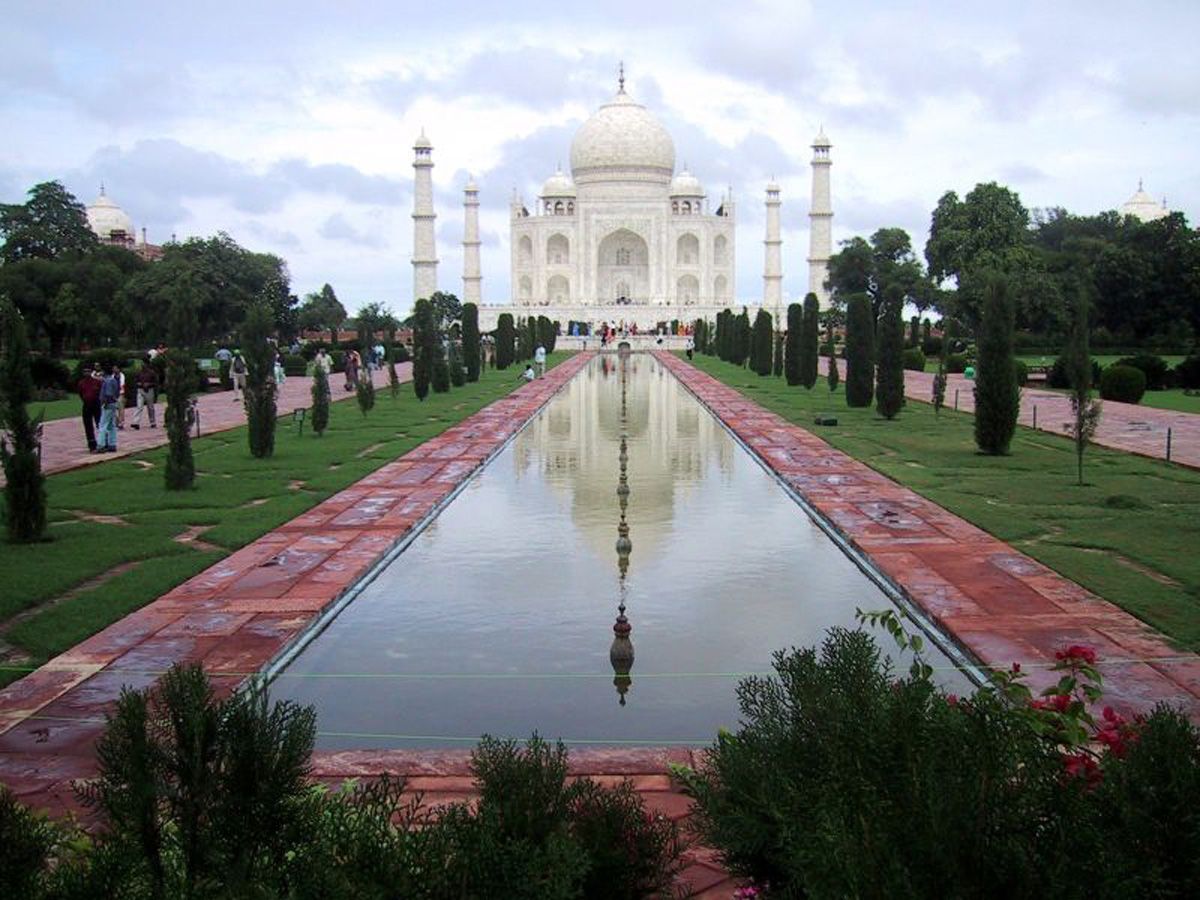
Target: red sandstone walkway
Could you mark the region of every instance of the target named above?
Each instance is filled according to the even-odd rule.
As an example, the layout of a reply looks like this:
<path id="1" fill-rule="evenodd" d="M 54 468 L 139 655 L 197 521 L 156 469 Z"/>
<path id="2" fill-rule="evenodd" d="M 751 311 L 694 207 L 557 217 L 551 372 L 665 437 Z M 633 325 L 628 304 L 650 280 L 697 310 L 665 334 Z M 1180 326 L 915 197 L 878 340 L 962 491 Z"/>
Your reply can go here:
<path id="1" fill-rule="evenodd" d="M 126 409 L 126 428 L 118 433 L 118 452 L 93 455 L 87 448 L 81 416 L 49 421 L 44 425 L 42 451 L 42 471 L 48 474 L 104 462 L 167 444 L 167 435 L 163 425 L 164 401 L 156 404 L 157 429 L 149 429 L 147 413 L 143 413 L 140 430 L 133 430 L 131 426 L 135 409 Z M 232 429 L 246 423 L 244 405 L 233 398 L 233 392 L 224 391 L 198 395 L 201 435 Z M 290 415 L 296 408 L 310 407 L 312 378 L 303 376 L 291 376 L 286 379 L 277 396 L 277 408 L 280 416 Z M 334 401 L 352 398 L 352 394 L 340 391 L 341 377 L 333 374 L 331 381 Z M 411 377 L 411 362 L 396 365 L 400 381 L 407 382 Z M 374 372 L 373 381 L 378 389 L 389 383 L 386 369 Z M 4 485 L 4 477 L 0 472 L 0 485 Z"/>
<path id="2" fill-rule="evenodd" d="M 1054 681 L 1048 671 L 1057 648 L 1077 642 L 1095 647 L 1101 658 L 1106 703 L 1126 715 L 1146 712 L 1163 701 L 1181 706 L 1193 719 L 1200 720 L 1200 657 L 1175 650 L 1162 635 L 1128 614 L 983 531 L 857 461 L 669 353 L 657 352 L 656 356 L 779 477 L 806 500 L 851 545 L 868 556 L 885 576 L 975 659 L 992 668 L 1006 668 L 1020 662 L 1036 690 Z"/>
<path id="3" fill-rule="evenodd" d="M 1112 448 L 1163 460 L 1166 455 L 1168 429 L 1171 429 L 1171 461 L 1200 469 L 1200 415 L 1104 400 L 1101 419 L 1094 442 Z M 1033 428 L 1036 407 L 1036 426 L 1038 430 L 1065 436 L 1073 419 L 1067 394 L 1027 386 L 1022 389 L 1019 423 Z M 946 406 L 954 409 L 957 395 L 957 409 L 971 414 L 974 410 L 974 382 L 956 374 L 947 376 Z M 934 373 L 905 370 L 905 392 L 907 397 L 926 403 L 931 402 Z M 845 361 L 839 360 L 839 371 L 845 380 Z M 820 367 L 824 374 L 826 362 Z"/>

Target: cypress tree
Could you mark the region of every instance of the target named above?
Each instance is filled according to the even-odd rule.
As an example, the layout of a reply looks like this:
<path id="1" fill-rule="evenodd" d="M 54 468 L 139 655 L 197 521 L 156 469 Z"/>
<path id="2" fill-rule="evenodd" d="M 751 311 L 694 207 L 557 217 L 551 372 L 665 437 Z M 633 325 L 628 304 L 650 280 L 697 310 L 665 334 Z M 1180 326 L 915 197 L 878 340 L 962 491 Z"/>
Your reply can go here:
<path id="1" fill-rule="evenodd" d="M 775 342 L 773 372 L 774 377 L 781 377 L 783 373 L 784 361 L 784 336 L 782 332 L 775 332 Z"/>
<path id="2" fill-rule="evenodd" d="M 830 392 L 836 391 L 840 379 L 835 352 L 835 346 L 831 341 L 829 348 L 827 379 Z"/>
<path id="3" fill-rule="evenodd" d="M 772 317 L 767 311 L 760 308 L 758 312 L 753 326 L 752 347 L 750 361 L 750 369 L 762 377 L 771 374 L 772 362 L 772 346 L 773 338 Z"/>
<path id="4" fill-rule="evenodd" d="M 561 329 L 560 321 L 555 320 L 550 322 L 550 326 L 548 334 L 548 342 L 545 346 L 548 353 L 553 353 L 556 347 L 557 337 Z"/>
<path id="5" fill-rule="evenodd" d="M 466 373 L 463 365 L 461 351 L 458 343 L 452 340 L 449 347 L 449 376 L 452 386 L 456 387 L 460 387 L 464 385 L 466 381 Z"/>
<path id="6" fill-rule="evenodd" d="M 514 342 L 515 334 L 512 314 L 507 313 L 499 315 L 495 338 L 495 368 L 502 370 L 506 368 L 514 362 L 515 358 Z"/>
<path id="7" fill-rule="evenodd" d="M 46 494 L 37 447 L 37 431 L 42 419 L 41 415 L 31 421 L 26 408 L 33 396 L 33 382 L 29 357 L 28 335 L 23 317 L 12 302 L 5 302 L 2 310 L 4 355 L 0 372 L 0 408 L 8 433 L 8 440 L 0 442 L 0 457 L 5 475 L 6 526 L 9 542 L 27 543 L 41 540 L 46 528 Z"/>
<path id="8" fill-rule="evenodd" d="M 1088 343 L 1088 298 L 1078 282 L 1070 286 L 1074 294 L 1073 305 L 1073 322 L 1064 356 L 1071 390 L 1070 398 L 1073 415 L 1071 430 L 1076 447 L 1077 465 L 1077 485 L 1083 486 L 1083 459 L 1086 448 L 1093 438 L 1101 417 L 1101 402 L 1091 398 L 1092 366 Z"/>
<path id="9" fill-rule="evenodd" d="M 275 348 L 269 340 L 273 325 L 272 312 L 265 302 L 257 302 L 249 310 L 242 328 L 242 346 L 247 369 L 245 393 L 245 404 L 248 422 L 248 434 L 250 453 L 257 458 L 266 458 L 273 455 L 277 417 L 274 365 Z"/>
<path id="10" fill-rule="evenodd" d="M 902 317 L 902 295 L 899 288 L 893 286 L 887 289 L 881 318 L 878 324 L 878 357 L 876 399 L 878 414 L 891 421 L 899 413 L 904 401 L 904 384 L 903 353 L 904 331 Z"/>
<path id="11" fill-rule="evenodd" d="M 995 455 L 1007 454 L 1014 433 L 1019 411 L 1019 388 L 1016 377 L 1014 357 L 1014 305 L 1010 296 L 1006 279 L 998 273 L 993 273 L 985 278 L 982 317 L 978 342 L 978 360 L 975 389 L 975 440 L 980 452 Z"/>
<path id="12" fill-rule="evenodd" d="M 400 384 L 397 371 L 396 371 L 392 348 L 389 346 L 387 353 L 388 361 L 388 367 L 389 387 L 393 400 L 399 396 Z"/>
<path id="13" fill-rule="evenodd" d="M 330 407 L 330 394 L 328 374 L 325 370 L 319 367 L 315 367 L 311 393 L 312 415 L 311 427 L 314 433 L 321 437 L 328 426 Z M 398 386 L 398 380 L 393 390 L 393 397 Z M 390 370 L 393 377 L 395 374 L 394 365 Z"/>
<path id="14" fill-rule="evenodd" d="M 164 472 L 166 489 L 171 490 L 189 489 L 193 484 L 195 475 L 194 459 L 191 445 L 191 433 L 190 399 L 195 386 L 195 373 L 193 359 L 181 349 L 167 351 L 166 358 L 165 389 L 167 402 L 164 417 L 164 424 L 168 434 L 169 444 Z"/>
<path id="15" fill-rule="evenodd" d="M 723 361 L 729 362 L 732 358 L 730 314 L 730 310 L 723 310 L 718 315 L 716 321 L 716 355 Z"/>
<path id="16" fill-rule="evenodd" d="M 751 348 L 751 326 L 747 308 L 743 307 L 741 315 L 737 317 L 735 357 L 733 361 L 736 365 L 744 367 L 749 359 Z"/>
<path id="17" fill-rule="evenodd" d="M 466 381 L 475 382 L 479 380 L 481 367 L 480 336 L 478 321 L 478 307 L 473 303 L 465 303 L 462 309 L 462 339 L 463 359 L 466 371 Z"/>
<path id="18" fill-rule="evenodd" d="M 863 293 L 850 296 L 847 307 L 846 338 L 846 355 L 847 367 L 845 392 L 848 407 L 869 407 L 873 399 L 874 363 L 874 317 L 870 298 Z"/>
<path id="19" fill-rule="evenodd" d="M 819 311 L 819 303 L 815 294 L 810 292 L 805 297 L 803 309 L 800 349 L 800 369 L 801 383 L 807 388 L 811 389 L 817 381 L 819 356 L 818 351 L 819 329 L 818 315 Z"/>
<path id="20" fill-rule="evenodd" d="M 785 373 L 787 384 L 791 386 L 796 386 L 802 383 L 801 373 L 802 369 L 801 343 L 803 328 L 803 309 L 799 303 L 793 303 L 788 305 L 787 316 L 787 330 L 785 350 Z"/>
<path id="21" fill-rule="evenodd" d="M 932 324 L 929 318 L 925 318 L 922 323 L 922 345 L 923 345 L 931 340 Z"/>
<path id="22" fill-rule="evenodd" d="M 908 346 L 913 347 L 920 347 L 920 320 L 919 316 L 915 315 L 910 319 L 910 324 L 908 342 Z"/>
<path id="23" fill-rule="evenodd" d="M 451 385 L 449 366 L 444 336 L 439 330 L 435 330 L 431 353 L 430 386 L 435 393 L 445 393 L 449 392 Z"/>
<path id="24" fill-rule="evenodd" d="M 432 377 L 433 359 L 436 341 L 432 310 L 428 300 L 419 298 L 415 303 L 413 321 L 413 379 L 414 391 L 419 400 L 423 401 L 429 392 Z"/>
<path id="25" fill-rule="evenodd" d="M 356 386 L 356 397 L 357 403 L 364 417 L 373 407 L 375 403 L 375 391 L 372 379 L 369 377 L 361 377 Z"/>

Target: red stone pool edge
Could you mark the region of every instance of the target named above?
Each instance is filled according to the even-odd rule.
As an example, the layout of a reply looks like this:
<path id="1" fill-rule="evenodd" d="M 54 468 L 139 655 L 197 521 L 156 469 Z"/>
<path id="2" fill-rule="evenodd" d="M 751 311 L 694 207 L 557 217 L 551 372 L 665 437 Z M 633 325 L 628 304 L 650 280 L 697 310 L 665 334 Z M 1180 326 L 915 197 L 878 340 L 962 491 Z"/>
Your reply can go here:
<path id="1" fill-rule="evenodd" d="M 518 431 L 594 354 L 582 353 L 562 364 L 239 551 L 0 692 L 0 780 L 26 804 L 56 813 L 78 809 L 71 783 L 94 773 L 93 744 L 123 684 L 145 687 L 174 662 L 200 662 L 221 692 L 228 692 L 275 657 L 397 543 L 403 540 Z M 982 664 L 1006 668 L 1016 660 L 1026 667 L 1035 686 L 1048 681 L 1054 650 L 1064 643 L 1089 643 L 1102 654 L 1108 702 L 1124 712 L 1146 711 L 1159 701 L 1175 702 L 1200 719 L 1200 657 L 1176 651 L 1154 630 L 998 540 L 838 451 L 667 352 L 655 356 L 775 474 L 807 501 L 853 548 L 866 555 L 888 580 Z M 386 773 L 408 776 L 410 788 L 435 805 L 473 798 L 467 751 L 323 751 L 313 755 L 313 778 L 328 784 Z M 682 822 L 691 805 L 668 778 L 670 763 L 697 764 L 698 750 L 658 748 L 632 750 L 588 749 L 571 752 L 571 771 L 609 784 L 629 778 L 650 810 Z M 695 897 L 730 897 L 734 884 L 710 849 L 692 848 L 680 883 Z"/>

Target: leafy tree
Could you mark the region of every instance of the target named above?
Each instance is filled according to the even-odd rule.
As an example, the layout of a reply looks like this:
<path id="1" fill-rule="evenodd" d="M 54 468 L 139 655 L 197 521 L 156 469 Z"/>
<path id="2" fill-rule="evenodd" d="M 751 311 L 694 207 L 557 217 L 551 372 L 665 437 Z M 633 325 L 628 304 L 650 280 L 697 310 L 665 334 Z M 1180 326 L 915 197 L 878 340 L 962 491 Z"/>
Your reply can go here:
<path id="1" fill-rule="evenodd" d="M 0 205 L 0 235 L 3 239 L 3 245 L 0 249 L 0 261 L 6 264 L 32 258 L 53 259 L 90 253 L 98 246 L 98 239 L 87 223 L 85 207 L 57 181 L 38 183 L 30 189 L 26 203 Z"/>
<path id="2" fill-rule="evenodd" d="M 810 390 L 816 383 L 818 371 L 818 352 L 819 326 L 818 322 L 819 304 L 816 295 L 810 292 L 806 297 L 804 302 L 800 343 L 800 369 L 801 383 Z"/>
<path id="3" fill-rule="evenodd" d="M 873 397 L 874 365 L 874 342 L 875 320 L 869 296 L 861 293 L 850 296 L 847 306 L 846 344 L 845 348 L 847 367 L 845 392 L 848 407 L 866 407 L 870 405 Z"/>
<path id="4" fill-rule="evenodd" d="M 429 297 L 435 325 L 439 331 L 445 331 L 449 329 L 451 324 L 460 320 L 462 313 L 462 304 L 455 294 L 436 291 Z"/>
<path id="5" fill-rule="evenodd" d="M 1073 416 L 1071 426 L 1071 435 L 1075 444 L 1077 460 L 1077 484 L 1083 486 L 1083 460 L 1085 451 L 1095 434 L 1101 415 L 1101 402 L 1091 398 L 1092 365 L 1088 345 L 1088 306 L 1086 294 L 1079 286 L 1075 285 L 1073 309 L 1073 322 L 1067 345 L 1063 354 L 1071 387 L 1070 399 Z"/>
<path id="6" fill-rule="evenodd" d="M 338 331 L 347 318 L 347 311 L 338 299 L 334 290 L 330 284 L 325 283 L 320 291 L 308 294 L 298 311 L 298 325 L 305 330 L 328 330 L 330 334 L 330 345 L 336 345 Z"/>
<path id="7" fill-rule="evenodd" d="M 466 381 L 477 382 L 480 376 L 481 362 L 480 332 L 478 322 L 478 307 L 473 303 L 465 303 L 462 308 L 462 336 L 463 358 L 466 370 Z"/>
<path id="8" fill-rule="evenodd" d="M 878 355 L 876 400 L 878 414 L 891 421 L 899 413 L 904 401 L 902 296 L 899 287 L 892 285 L 888 290 L 882 315 L 878 324 Z"/>
<path id="9" fill-rule="evenodd" d="M 750 357 L 750 369 L 761 376 L 770 375 L 772 365 L 771 355 L 772 341 L 772 317 L 767 311 L 760 308 L 757 314 L 753 328 L 752 341 Z"/>
<path id="10" fill-rule="evenodd" d="M 411 318 L 413 330 L 413 348 L 414 354 L 412 374 L 415 394 L 422 402 L 429 392 L 432 377 L 435 355 L 441 350 L 434 322 L 433 311 L 428 300 L 419 298 L 414 305 L 414 312 Z"/>
<path id="11" fill-rule="evenodd" d="M 166 355 L 166 370 L 165 385 L 167 402 L 164 417 L 164 423 L 168 434 L 169 444 L 164 474 L 166 489 L 171 490 L 182 490 L 190 488 L 194 483 L 195 469 L 190 430 L 192 425 L 190 400 L 195 387 L 195 365 L 190 355 L 181 349 L 170 349 Z"/>
<path id="12" fill-rule="evenodd" d="M 273 319 L 269 306 L 265 302 L 251 307 L 242 327 L 242 351 L 247 367 L 245 401 L 248 423 L 249 452 L 257 459 L 273 456 L 277 418 L 276 395 L 277 387 L 274 376 L 274 364 L 275 348 L 269 339 L 272 333 Z"/>
<path id="13" fill-rule="evenodd" d="M 375 302 L 364 305 L 360 310 L 355 318 L 358 333 L 358 341 L 365 359 L 375 342 L 375 336 L 383 332 L 394 332 L 398 325 L 397 319 L 380 303 Z"/>
<path id="14" fill-rule="evenodd" d="M 495 336 L 495 367 L 500 370 L 505 369 L 515 361 L 514 350 L 515 335 L 512 314 L 504 313 L 499 316 Z"/>
<path id="15" fill-rule="evenodd" d="M 796 386 L 802 383 L 802 376 L 803 366 L 801 349 L 803 326 L 803 307 L 796 302 L 788 305 L 787 316 L 787 328 L 785 354 L 785 375 L 788 385 Z"/>
<path id="16" fill-rule="evenodd" d="M 858 236 L 842 242 L 840 251 L 829 258 L 829 282 L 834 308 L 844 306 L 850 296 L 862 292 L 870 297 L 875 318 L 881 313 L 885 292 L 889 286 L 896 285 L 902 290 L 905 301 L 923 310 L 932 304 L 935 298 L 933 288 L 913 250 L 908 232 L 900 228 L 880 228 L 868 240 Z"/>
<path id="17" fill-rule="evenodd" d="M 328 426 L 330 411 L 330 388 L 328 374 L 321 366 L 315 366 L 311 391 L 312 419 L 311 425 L 312 429 L 318 436 L 322 436 Z"/>
<path id="18" fill-rule="evenodd" d="M 978 340 L 978 360 L 975 389 L 975 438 L 978 448 L 984 453 L 998 455 L 1007 454 L 1014 433 L 1019 412 L 1019 391 L 1014 362 L 1014 310 L 1006 279 L 998 273 L 992 273 L 986 280 L 981 328 Z"/>
<path id="19" fill-rule="evenodd" d="M 30 420 L 26 405 L 32 400 L 33 384 L 30 368 L 28 339 L 24 320 L 13 304 L 6 299 L 0 307 L 0 314 L 3 318 L 3 358 L 0 362 L 0 423 L 8 433 L 0 439 L 0 455 L 6 480 L 5 489 L 5 513 L 8 541 L 15 543 L 29 543 L 42 539 L 46 526 L 46 497 L 44 477 L 41 473 L 37 433 L 43 417 Z"/>

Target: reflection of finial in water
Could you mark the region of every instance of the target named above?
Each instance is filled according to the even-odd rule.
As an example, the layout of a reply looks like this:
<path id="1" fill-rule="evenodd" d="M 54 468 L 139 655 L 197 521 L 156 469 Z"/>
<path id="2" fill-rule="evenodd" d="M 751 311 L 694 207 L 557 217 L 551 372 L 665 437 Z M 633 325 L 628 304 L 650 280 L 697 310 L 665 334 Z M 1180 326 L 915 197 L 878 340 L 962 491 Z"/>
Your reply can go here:
<path id="1" fill-rule="evenodd" d="M 610 660 L 614 673 L 613 683 L 618 693 L 620 706 L 626 705 L 626 695 L 633 683 L 630 674 L 634 660 L 634 648 L 630 638 L 632 627 L 626 615 L 626 580 L 632 547 L 629 524 L 626 519 L 629 491 L 627 470 L 628 464 L 626 421 L 626 382 L 627 372 L 626 361 L 622 358 L 620 369 L 622 399 L 620 416 L 621 436 L 619 460 L 619 475 L 617 492 L 619 500 L 618 538 L 616 542 L 620 594 L 617 618 L 613 627 L 614 638 L 610 647 Z"/>

